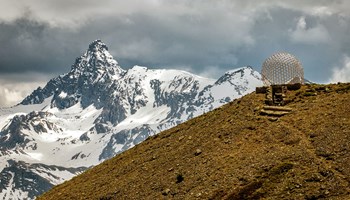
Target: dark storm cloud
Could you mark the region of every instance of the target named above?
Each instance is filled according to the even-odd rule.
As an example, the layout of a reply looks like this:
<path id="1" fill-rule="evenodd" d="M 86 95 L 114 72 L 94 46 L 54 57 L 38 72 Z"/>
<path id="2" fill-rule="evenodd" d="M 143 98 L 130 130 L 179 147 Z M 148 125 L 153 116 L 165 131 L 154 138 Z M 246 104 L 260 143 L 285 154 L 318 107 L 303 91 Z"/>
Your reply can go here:
<path id="1" fill-rule="evenodd" d="M 145 13 L 137 13 L 130 16 L 118 18 L 111 18 L 103 16 L 90 19 L 75 29 L 66 29 L 53 27 L 48 24 L 37 21 L 32 17 L 18 19 L 11 23 L 1 23 L 0 27 L 5 30 L 0 39 L 5 48 L 1 51 L 2 57 L 0 61 L 2 72 L 16 72 L 26 70 L 45 72 L 65 72 L 76 56 L 81 54 L 92 40 L 99 38 L 106 42 L 113 54 L 123 67 L 128 68 L 137 64 L 158 67 L 189 67 L 197 72 L 206 67 L 213 66 L 223 66 L 230 67 L 236 63 L 236 57 L 232 54 L 231 49 L 242 47 L 251 39 L 243 33 L 248 29 L 245 23 L 240 21 L 242 31 L 236 31 L 229 27 L 224 26 L 216 20 L 207 20 L 211 18 L 225 19 L 224 15 L 198 17 L 190 15 L 175 16 L 169 19 L 165 19 Z"/>
<path id="2" fill-rule="evenodd" d="M 25 0 L 3 2 L 0 11 L 0 75 L 0 79 L 8 74 L 33 73 L 30 77 L 34 81 L 40 82 L 68 71 L 76 58 L 84 52 L 92 40 L 101 39 L 107 44 L 111 53 L 125 70 L 137 64 L 155 68 L 174 68 L 188 70 L 195 73 L 216 78 L 226 71 L 238 67 L 250 65 L 260 72 L 260 67 L 265 58 L 278 51 L 287 51 L 298 57 L 304 65 L 306 77 L 312 81 L 325 82 L 341 79 L 346 81 L 350 74 L 350 42 L 348 34 L 350 30 L 350 1 L 310 0 L 279 1 L 275 0 L 257 1 L 250 0 L 242 1 L 229 0 L 201 1 L 175 0 L 171 1 L 155 0 L 142 1 L 138 0 L 118 1 L 114 0 L 96 1 L 92 0 L 80 1 L 63 0 L 59 1 Z M 14 79 L 7 87 L 7 94 L 11 94 L 11 88 L 16 81 L 20 84 L 22 80 L 13 75 Z M 44 76 L 36 77 L 37 72 Z"/>
<path id="3" fill-rule="evenodd" d="M 35 72 L 46 72 L 44 73 L 61 72 L 67 69 L 67 64 L 79 53 L 79 49 L 72 43 L 70 44 L 65 41 L 60 34 L 69 35 L 65 32 L 52 28 L 47 24 L 42 22 L 39 22 L 33 19 L 22 17 L 11 23 L 2 22 L 0 25 L 1 34 L 0 32 L 0 69 L 1 73 L 21 73 L 30 71 Z M 68 63 L 66 59 L 71 59 Z"/>
<path id="4" fill-rule="evenodd" d="M 231 40 L 239 46 L 243 45 L 242 42 L 230 38 L 231 36 L 227 33 L 218 31 L 218 27 L 213 24 L 208 23 L 205 25 L 188 22 L 181 24 L 176 20 L 171 22 L 144 15 L 135 15 L 127 19 L 131 21 L 128 24 L 120 21 L 113 21 L 109 27 L 96 21 L 95 30 L 102 30 L 111 33 L 103 40 L 107 43 L 111 44 L 111 50 L 121 64 L 129 67 L 136 64 L 143 65 L 163 67 L 182 66 L 190 66 L 196 68 L 208 66 L 232 65 L 235 61 L 235 57 L 229 52 Z M 81 32 L 85 32 L 85 29 L 90 27 L 84 27 Z M 207 25 L 207 29 L 202 27 Z"/>
<path id="5" fill-rule="evenodd" d="M 201 73 L 211 67 L 216 67 L 218 72 L 215 76 L 234 67 L 253 65 L 258 71 L 264 59 L 276 51 L 288 51 L 299 57 L 306 67 L 310 79 L 318 81 L 326 80 L 333 66 L 340 61 L 343 54 L 349 52 L 349 45 L 344 45 L 344 41 L 347 36 L 341 33 L 349 30 L 349 18 L 343 17 L 343 27 L 339 26 L 341 15 L 328 13 L 327 7 L 322 7 L 327 1 L 305 3 L 303 9 L 296 9 L 296 4 L 272 4 L 268 6 L 257 4 L 237 2 L 221 1 L 215 3 L 208 1 L 186 3 L 182 1 L 173 4 L 162 1 L 152 1 L 142 4 L 138 1 L 130 1 L 130 3 L 114 3 L 106 0 L 106 7 L 91 0 L 83 4 L 61 1 L 56 3 L 54 13 L 60 13 L 64 10 L 66 15 L 54 19 L 46 9 L 53 5 L 48 3 L 40 7 L 33 6 L 25 10 L 27 15 L 10 22 L 4 22 L 0 24 L 2 32 L 0 38 L 1 45 L 6 47 L 1 49 L 1 72 L 14 72 L 26 70 L 53 73 L 61 73 L 66 72 L 76 56 L 80 55 L 92 40 L 100 38 L 110 47 L 110 51 L 124 68 L 128 68 L 134 65 L 144 65 L 152 67 L 173 68 L 187 68 L 196 73 Z M 306 13 L 304 9 L 311 10 L 312 5 L 320 5 L 311 12 Z M 303 19 L 306 25 L 298 28 L 298 22 L 302 25 Z M 328 42 L 320 39 L 332 40 L 332 44 Z"/>

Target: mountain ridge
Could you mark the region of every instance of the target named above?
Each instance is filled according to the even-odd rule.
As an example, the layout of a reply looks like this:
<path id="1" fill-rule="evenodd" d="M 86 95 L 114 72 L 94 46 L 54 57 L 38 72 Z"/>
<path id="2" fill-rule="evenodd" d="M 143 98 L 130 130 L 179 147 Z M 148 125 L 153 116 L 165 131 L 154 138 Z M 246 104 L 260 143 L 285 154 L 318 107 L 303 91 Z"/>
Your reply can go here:
<path id="1" fill-rule="evenodd" d="M 108 47 L 99 39 L 90 44 L 88 50 L 76 59 L 69 72 L 52 79 L 42 88 L 37 89 L 16 106 L 0 110 L 0 171 L 9 178 L 0 178 L 0 183 L 5 189 L 0 190 L 0 198 L 9 199 L 13 193 L 12 198 L 27 198 L 32 199 L 43 191 L 38 181 L 43 179 L 52 185 L 62 182 L 80 173 L 85 169 L 95 165 L 142 142 L 149 137 L 231 101 L 254 90 L 258 86 L 262 84 L 260 74 L 249 67 L 245 67 L 225 73 L 219 82 L 179 70 L 155 69 L 137 66 L 124 71 L 108 51 Z M 27 188 L 20 187 L 23 168 L 36 175 Z M 62 175 L 56 177 L 49 166 L 57 166 L 62 171 L 54 172 Z M 10 168 L 12 164 L 22 162 Z"/>
<path id="2" fill-rule="evenodd" d="M 292 109 L 291 113 L 272 121 L 267 117 L 259 114 L 264 105 L 264 94 L 250 94 L 170 129 L 150 137 L 144 142 L 89 170 L 67 182 L 57 186 L 38 199 L 161 199 L 165 198 L 178 199 L 305 199 L 350 199 L 350 161 L 348 155 L 350 148 L 348 141 L 350 134 L 349 102 L 350 94 L 350 83 L 329 85 L 307 85 L 296 91 L 288 91 L 288 97 L 293 100 L 288 106 Z"/>

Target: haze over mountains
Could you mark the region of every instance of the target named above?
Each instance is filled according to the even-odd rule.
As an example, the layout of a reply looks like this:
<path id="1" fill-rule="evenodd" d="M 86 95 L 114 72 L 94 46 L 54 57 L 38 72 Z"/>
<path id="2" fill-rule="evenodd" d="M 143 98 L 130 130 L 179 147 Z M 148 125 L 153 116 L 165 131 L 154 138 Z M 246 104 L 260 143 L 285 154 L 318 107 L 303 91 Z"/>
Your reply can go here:
<path id="1" fill-rule="evenodd" d="M 256 86 L 262 85 L 260 74 L 249 67 L 245 67 L 227 72 L 217 80 L 201 77 L 184 71 L 159 69 L 150 69 L 146 67 L 136 66 L 126 71 L 121 68 L 108 51 L 108 47 L 99 39 L 90 44 L 88 49 L 82 56 L 78 57 L 72 66 L 70 72 L 50 80 L 45 87 L 36 89 L 18 105 L 8 108 L 0 108 L 0 199 L 14 199 L 33 198 L 54 186 L 115 155 L 129 149 L 143 141 L 148 137 L 209 111 L 253 91 Z"/>

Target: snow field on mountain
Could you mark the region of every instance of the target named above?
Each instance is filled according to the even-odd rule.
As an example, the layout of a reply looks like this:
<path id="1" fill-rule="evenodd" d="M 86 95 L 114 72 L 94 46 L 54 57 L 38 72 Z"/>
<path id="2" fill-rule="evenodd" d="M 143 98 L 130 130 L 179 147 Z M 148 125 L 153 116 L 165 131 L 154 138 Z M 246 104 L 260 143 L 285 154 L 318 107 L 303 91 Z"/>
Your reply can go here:
<path id="1" fill-rule="evenodd" d="M 50 80 L 44 88 L 39 88 L 26 98 L 19 105 L 9 108 L 0 109 L 0 145 L 7 144 L 0 153 L 0 172 L 10 175 L 16 176 L 17 180 L 21 180 L 21 174 L 25 165 L 25 172 L 32 172 L 52 184 L 58 184 L 73 177 L 75 173 L 80 173 L 82 169 L 77 167 L 90 167 L 98 164 L 104 160 L 133 147 L 151 136 L 211 110 L 253 91 L 256 87 L 262 84 L 260 75 L 251 68 L 247 67 L 229 71 L 217 80 L 202 77 L 180 70 L 158 69 L 150 69 L 140 66 L 135 66 L 128 70 L 123 70 L 108 52 L 105 44 L 98 40 L 90 44 L 88 50 L 75 61 L 70 72 Z M 20 188 L 7 180 L 0 178 L 4 182 L 10 184 L 7 191 L 15 191 L 4 199 L 10 199 L 16 195 L 24 194 L 31 195 L 36 194 L 40 186 L 34 182 L 30 182 L 30 188 Z M 14 168 L 8 169 L 8 164 L 10 160 L 17 162 Z M 0 197 L 6 193 L 0 191 Z M 18 174 L 12 171 L 17 170 Z"/>
<path id="2" fill-rule="evenodd" d="M 257 72 L 253 72 L 248 68 L 237 68 L 239 69 L 229 71 L 224 74 L 232 76 L 228 81 L 215 85 L 211 90 L 211 96 L 216 97 L 215 106 L 219 106 L 221 100 L 227 97 L 233 97 L 230 99 L 235 99 L 247 94 L 255 90 L 256 87 L 261 86 L 261 81 L 255 77 L 260 77 L 260 74 Z M 240 73 L 235 73 L 238 71 L 243 71 Z M 254 74 L 249 74 L 252 73 Z"/>

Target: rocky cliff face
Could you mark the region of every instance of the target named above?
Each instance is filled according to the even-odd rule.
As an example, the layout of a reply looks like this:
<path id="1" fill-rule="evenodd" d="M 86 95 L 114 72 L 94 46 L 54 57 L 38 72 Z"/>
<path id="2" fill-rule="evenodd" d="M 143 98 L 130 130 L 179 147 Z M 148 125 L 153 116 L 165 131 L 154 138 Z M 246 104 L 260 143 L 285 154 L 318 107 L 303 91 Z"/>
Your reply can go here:
<path id="1" fill-rule="evenodd" d="M 0 170 L 3 175 L 0 180 L 0 196 L 5 199 L 14 198 L 32 198 L 54 185 L 71 178 L 85 169 L 128 149 L 145 140 L 146 138 L 220 106 L 252 91 L 258 86 L 262 84 L 259 74 L 249 67 L 245 67 L 230 71 L 217 80 L 200 77 L 190 73 L 178 70 L 150 69 L 140 66 L 136 66 L 126 71 L 122 69 L 109 53 L 106 45 L 98 39 L 90 44 L 88 50 L 74 62 L 70 72 L 50 80 L 44 88 L 38 88 L 18 105 L 13 107 L 0 110 Z M 34 181 L 25 182 L 28 187 L 21 187 L 17 180 L 24 180 L 23 170 L 32 177 Z"/>

